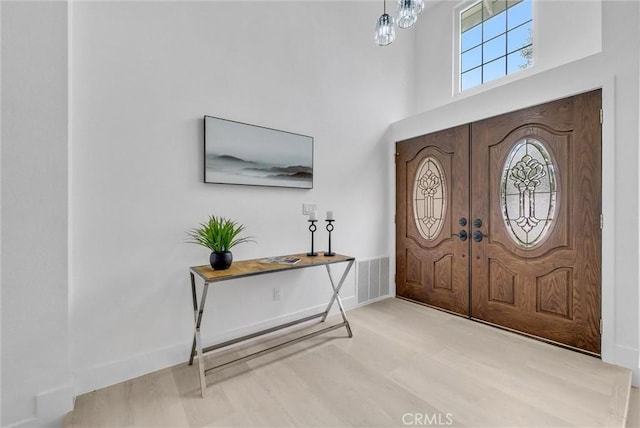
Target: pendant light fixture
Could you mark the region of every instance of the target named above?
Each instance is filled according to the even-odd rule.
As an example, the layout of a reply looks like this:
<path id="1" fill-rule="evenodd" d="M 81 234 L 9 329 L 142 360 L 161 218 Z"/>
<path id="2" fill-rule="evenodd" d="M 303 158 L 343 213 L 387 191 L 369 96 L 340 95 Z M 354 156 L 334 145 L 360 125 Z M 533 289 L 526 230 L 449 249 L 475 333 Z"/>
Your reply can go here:
<path id="1" fill-rule="evenodd" d="M 391 44 L 395 39 L 395 21 L 393 17 L 386 13 L 386 0 L 383 0 L 383 13 L 377 21 L 375 29 L 374 38 L 375 42 L 380 46 L 385 46 Z"/>
<path id="2" fill-rule="evenodd" d="M 417 10 L 416 5 L 414 0 L 399 0 L 398 13 L 398 26 L 401 28 L 409 28 L 416 22 L 417 18 Z"/>
<path id="3" fill-rule="evenodd" d="M 416 10 L 416 15 L 420 15 L 423 11 L 425 6 L 424 0 L 413 0 L 414 6 L 415 12 Z"/>
<path id="4" fill-rule="evenodd" d="M 397 22 L 393 17 L 386 13 L 386 0 L 383 0 L 383 14 L 378 18 L 375 29 L 374 38 L 375 42 L 380 46 L 386 46 L 392 43 L 395 39 L 395 27 L 396 23 L 401 28 L 409 28 L 417 21 L 417 17 L 422 13 L 425 7 L 425 0 L 398 0 L 398 17 Z"/>

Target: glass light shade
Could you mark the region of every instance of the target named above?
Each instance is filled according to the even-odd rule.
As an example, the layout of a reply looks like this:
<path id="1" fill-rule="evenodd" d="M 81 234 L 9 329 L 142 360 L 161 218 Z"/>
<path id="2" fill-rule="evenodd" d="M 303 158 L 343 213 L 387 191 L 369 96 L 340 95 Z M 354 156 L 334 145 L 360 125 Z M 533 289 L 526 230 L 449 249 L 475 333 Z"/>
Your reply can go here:
<path id="1" fill-rule="evenodd" d="M 416 15 L 420 15 L 423 11 L 425 6 L 424 0 L 413 0 L 414 6 L 413 6 L 416 13 Z"/>
<path id="2" fill-rule="evenodd" d="M 409 28 L 416 22 L 417 18 L 417 11 L 415 7 L 415 0 L 399 0 L 398 17 L 398 26 L 401 28 Z"/>
<path id="3" fill-rule="evenodd" d="M 380 46 L 385 46 L 391 44 L 395 39 L 395 25 L 394 18 L 384 12 L 377 21 L 375 29 L 374 39 L 376 43 Z"/>

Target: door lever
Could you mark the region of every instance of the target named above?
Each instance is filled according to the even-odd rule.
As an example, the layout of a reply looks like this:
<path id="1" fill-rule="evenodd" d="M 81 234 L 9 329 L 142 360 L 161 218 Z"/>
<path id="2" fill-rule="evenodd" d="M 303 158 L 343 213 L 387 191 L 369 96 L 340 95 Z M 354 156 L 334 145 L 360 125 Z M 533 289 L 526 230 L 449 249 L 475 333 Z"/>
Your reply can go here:
<path id="1" fill-rule="evenodd" d="M 457 236 L 461 239 L 460 240 L 464 242 L 465 241 L 468 239 L 468 235 L 466 231 L 464 230 L 459 230 L 461 231 L 457 234 L 453 234 L 452 236 Z"/>
<path id="2" fill-rule="evenodd" d="M 476 242 L 480 242 L 482 241 L 484 237 L 488 237 L 488 235 L 484 235 L 481 231 L 475 231 L 473 234 L 473 240 Z"/>

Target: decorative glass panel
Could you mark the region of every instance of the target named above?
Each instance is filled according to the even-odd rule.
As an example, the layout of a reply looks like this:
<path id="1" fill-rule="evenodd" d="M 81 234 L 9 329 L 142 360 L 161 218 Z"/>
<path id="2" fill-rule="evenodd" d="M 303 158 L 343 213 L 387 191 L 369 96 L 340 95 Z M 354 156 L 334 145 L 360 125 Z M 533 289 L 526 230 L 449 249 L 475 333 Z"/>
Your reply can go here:
<path id="1" fill-rule="evenodd" d="M 503 217 L 508 232 L 516 244 L 525 248 L 533 247 L 544 239 L 553 223 L 556 207 L 557 185 L 556 168 L 549 152 L 543 143 L 533 138 L 526 138 L 516 144 L 508 155 L 503 170 L 500 192 L 500 200 Z"/>
<path id="2" fill-rule="evenodd" d="M 442 166 L 436 158 L 432 157 L 427 157 L 422 162 L 416 173 L 414 180 L 414 220 L 422 237 L 427 240 L 434 240 L 438 235 L 442 228 L 445 218 L 447 193 L 445 179 Z"/>

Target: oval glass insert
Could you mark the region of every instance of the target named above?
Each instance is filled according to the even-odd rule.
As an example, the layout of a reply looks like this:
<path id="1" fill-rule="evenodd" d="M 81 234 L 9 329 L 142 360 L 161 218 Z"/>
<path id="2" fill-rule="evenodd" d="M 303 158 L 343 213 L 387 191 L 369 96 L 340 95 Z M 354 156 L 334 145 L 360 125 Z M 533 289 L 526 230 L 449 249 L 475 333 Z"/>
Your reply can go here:
<path id="1" fill-rule="evenodd" d="M 511 150 L 506 159 L 500 185 L 500 200 L 503 218 L 508 232 L 510 236 L 519 247 L 530 248 L 541 242 L 548 233 L 553 222 L 556 208 L 557 186 L 556 168 L 549 152 L 542 142 L 533 138 L 526 138 L 519 141 Z"/>
<path id="2" fill-rule="evenodd" d="M 414 220 L 419 231 L 422 237 L 427 240 L 434 240 L 440 232 L 443 226 L 445 217 L 447 196 L 446 191 L 445 178 L 443 173 L 443 169 L 439 161 L 434 157 L 429 156 L 424 159 L 417 170 L 414 179 L 413 205 Z"/>

